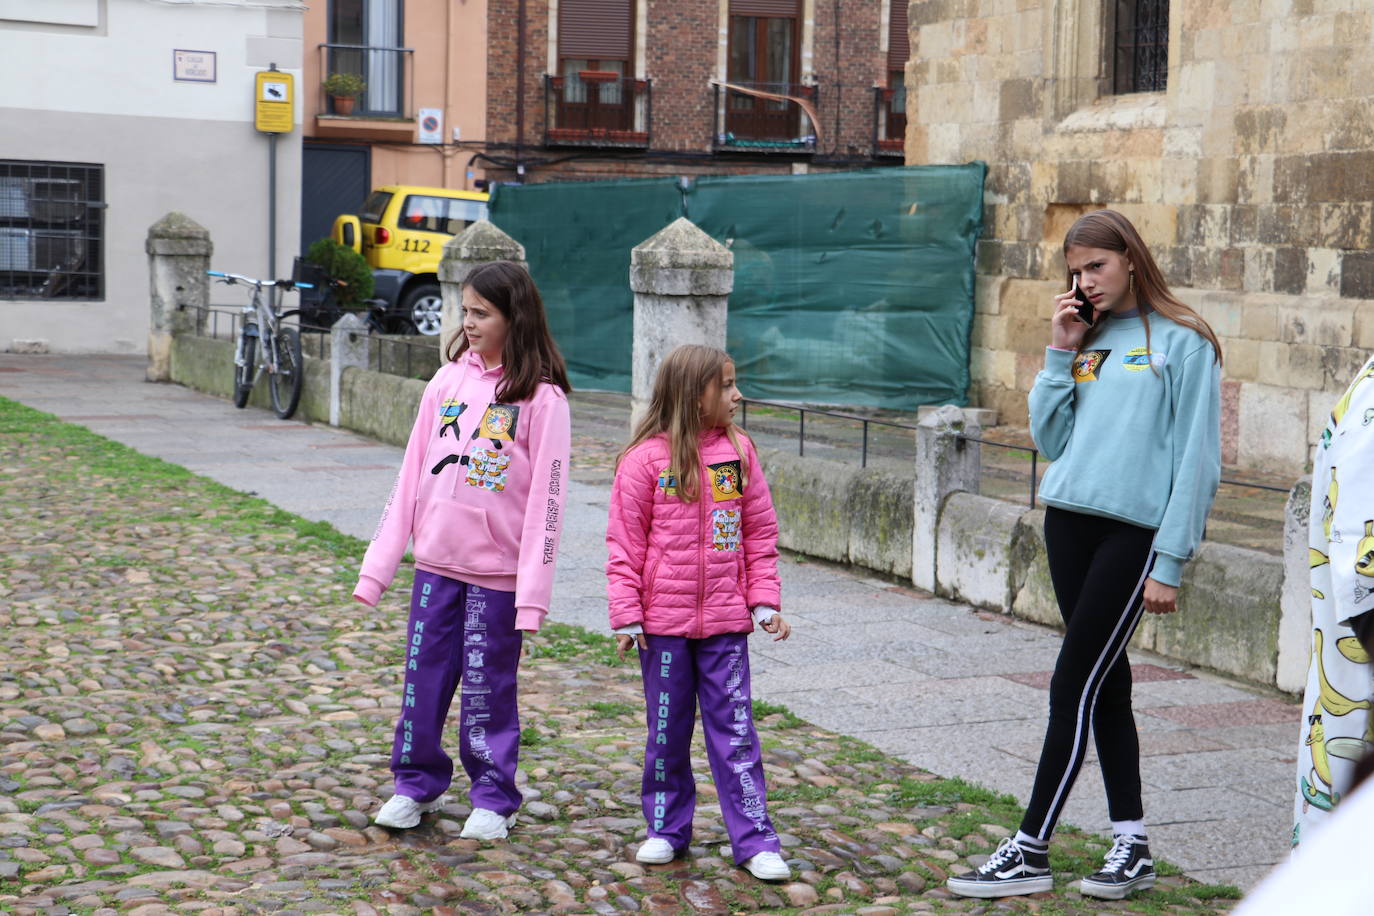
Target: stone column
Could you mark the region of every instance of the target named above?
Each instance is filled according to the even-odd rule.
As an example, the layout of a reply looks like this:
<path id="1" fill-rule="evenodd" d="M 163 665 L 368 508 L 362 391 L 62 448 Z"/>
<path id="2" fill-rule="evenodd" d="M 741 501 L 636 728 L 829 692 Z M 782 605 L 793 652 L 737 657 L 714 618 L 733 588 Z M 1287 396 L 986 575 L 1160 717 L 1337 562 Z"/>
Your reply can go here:
<path id="1" fill-rule="evenodd" d="M 937 408 L 919 420 L 916 435 L 916 455 L 913 535 L 912 580 L 917 587 L 935 594 L 938 582 L 937 561 L 937 537 L 941 511 L 948 496 L 955 492 L 979 492 L 980 445 L 963 440 L 962 436 L 980 437 L 981 428 L 954 405 L 945 405 Z"/>
<path id="2" fill-rule="evenodd" d="M 631 250 L 630 285 L 634 293 L 632 364 L 632 429 L 650 402 L 654 377 L 665 355 L 680 344 L 701 344 L 725 349 L 728 295 L 733 290 L 733 254 L 683 216 Z"/>
<path id="3" fill-rule="evenodd" d="M 1311 481 L 1304 478 L 1291 489 L 1286 506 L 1284 528 L 1284 561 L 1277 643 L 1276 687 L 1289 693 L 1300 694 L 1305 690 L 1312 649 L 1312 614 L 1309 536 Z"/>
<path id="4" fill-rule="evenodd" d="M 149 259 L 150 281 L 150 314 L 147 376 L 148 381 L 169 381 L 171 377 L 171 354 L 173 335 L 181 333 L 193 333 L 201 330 L 205 322 L 204 309 L 208 306 L 210 257 L 213 247 L 208 231 L 184 214 L 172 211 L 149 228 L 145 246 Z M 195 308 L 180 309 L 181 304 Z"/>
<path id="5" fill-rule="evenodd" d="M 369 364 L 370 336 L 366 321 L 355 312 L 347 312 L 331 326 L 330 388 L 330 425 L 337 427 L 341 421 L 342 378 L 343 370 L 349 367 L 367 369 Z"/>
<path id="6" fill-rule="evenodd" d="M 481 264 L 499 260 L 509 260 L 527 267 L 524 246 L 487 220 L 478 220 L 445 244 L 438 271 L 443 299 L 440 336 L 440 365 L 447 361 L 444 355 L 448 344 L 461 330 L 461 305 L 462 287 L 468 274 Z"/>

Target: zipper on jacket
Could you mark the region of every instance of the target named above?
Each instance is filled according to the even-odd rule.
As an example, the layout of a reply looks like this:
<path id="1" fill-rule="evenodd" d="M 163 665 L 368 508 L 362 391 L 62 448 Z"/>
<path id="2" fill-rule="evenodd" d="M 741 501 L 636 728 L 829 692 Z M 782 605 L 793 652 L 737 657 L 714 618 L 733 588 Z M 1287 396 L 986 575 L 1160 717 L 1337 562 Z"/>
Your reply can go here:
<path id="1" fill-rule="evenodd" d="M 701 507 L 699 514 L 699 569 L 697 603 L 697 638 L 704 638 L 704 605 L 706 552 L 705 541 L 708 531 L 706 524 L 706 492 L 710 489 L 709 471 L 701 475 L 707 478 L 703 485 L 699 480 L 698 499 Z M 701 456 L 699 451 L 699 462 Z"/>

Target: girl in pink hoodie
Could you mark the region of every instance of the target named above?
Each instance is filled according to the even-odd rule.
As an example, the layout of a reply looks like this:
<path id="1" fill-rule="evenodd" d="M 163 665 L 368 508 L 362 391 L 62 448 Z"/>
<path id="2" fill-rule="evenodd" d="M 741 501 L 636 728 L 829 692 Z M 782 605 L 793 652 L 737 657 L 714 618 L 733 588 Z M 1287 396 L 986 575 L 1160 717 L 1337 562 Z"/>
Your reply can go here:
<path id="1" fill-rule="evenodd" d="M 569 456 L 570 424 L 566 392 L 570 390 L 564 362 L 549 332 L 541 297 L 525 268 L 501 260 L 474 268 L 463 285 L 463 333 L 448 343 L 448 359 L 426 387 L 394 489 L 364 559 L 354 598 L 374 607 L 412 539 L 416 570 L 410 611 L 402 704 L 391 757 L 395 793 L 373 818 L 378 825 L 406 829 L 443 804 L 454 766 L 442 746 L 443 731 L 454 693 L 461 682 L 460 759 L 472 783 L 469 795 L 473 809 L 461 836 L 492 840 L 505 836 L 523 799 L 515 784 L 520 729 L 516 701 L 516 677 L 523 632 L 536 632 L 546 614 L 552 587 Z"/>
<path id="2" fill-rule="evenodd" d="M 699 701 L 708 756 L 735 862 L 762 880 L 782 880 L 791 876 L 766 809 L 764 775 L 751 706 L 747 637 L 756 622 L 780 641 L 791 633 L 778 608 L 777 525 L 770 494 L 752 442 L 731 421 L 740 400 L 733 361 L 720 349 L 687 344 L 672 351 L 660 366 L 650 406 L 618 463 L 612 490 L 607 538 L 610 622 L 621 654 L 637 643 L 650 724 L 641 797 L 649 835 L 635 855 L 641 863 L 667 863 L 689 846 L 695 799 L 690 746 Z"/>

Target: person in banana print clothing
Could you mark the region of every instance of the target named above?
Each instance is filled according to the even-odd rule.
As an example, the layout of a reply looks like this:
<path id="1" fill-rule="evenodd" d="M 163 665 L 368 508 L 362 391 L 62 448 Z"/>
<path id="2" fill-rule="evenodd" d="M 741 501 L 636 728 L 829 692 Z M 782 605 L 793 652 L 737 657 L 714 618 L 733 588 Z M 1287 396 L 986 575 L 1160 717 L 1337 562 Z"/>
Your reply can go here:
<path id="1" fill-rule="evenodd" d="M 1315 452 L 1309 539 L 1313 626 L 1311 659 L 1303 706 L 1304 713 L 1298 755 L 1293 845 L 1308 840 L 1356 782 L 1358 761 L 1374 748 L 1374 670 L 1369 663 L 1374 650 L 1374 471 L 1374 362 L 1372 358 L 1360 371 L 1334 407 Z"/>

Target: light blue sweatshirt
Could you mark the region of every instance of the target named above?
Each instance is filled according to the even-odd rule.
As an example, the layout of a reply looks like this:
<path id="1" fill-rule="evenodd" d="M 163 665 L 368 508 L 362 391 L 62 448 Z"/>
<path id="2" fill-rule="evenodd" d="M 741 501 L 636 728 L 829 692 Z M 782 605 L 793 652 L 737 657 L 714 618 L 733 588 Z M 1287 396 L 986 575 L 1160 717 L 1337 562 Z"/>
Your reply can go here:
<path id="1" fill-rule="evenodd" d="M 1046 504 L 1062 509 L 1114 519 L 1157 530 L 1154 546 L 1157 556 L 1150 576 L 1162 584 L 1178 586 L 1183 568 L 1199 544 L 1220 477 L 1220 371 L 1211 345 L 1201 334 L 1157 314 L 1149 315 L 1150 348 L 1147 352 L 1144 324 L 1140 317 L 1106 317 L 1101 333 L 1081 352 L 1047 349 L 1045 368 L 1038 374 L 1028 399 L 1032 436 L 1039 451 L 1053 462 L 1045 473 L 1038 493 Z"/>

